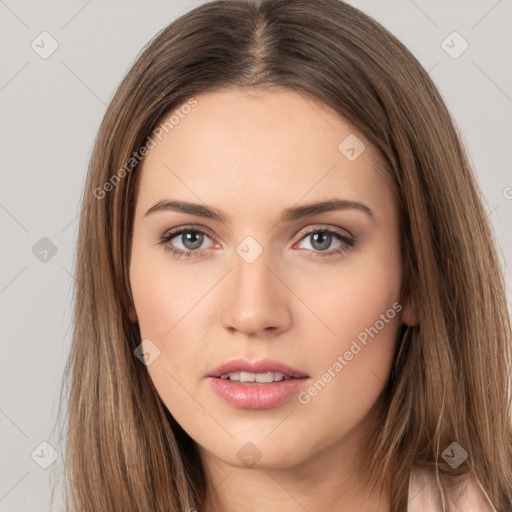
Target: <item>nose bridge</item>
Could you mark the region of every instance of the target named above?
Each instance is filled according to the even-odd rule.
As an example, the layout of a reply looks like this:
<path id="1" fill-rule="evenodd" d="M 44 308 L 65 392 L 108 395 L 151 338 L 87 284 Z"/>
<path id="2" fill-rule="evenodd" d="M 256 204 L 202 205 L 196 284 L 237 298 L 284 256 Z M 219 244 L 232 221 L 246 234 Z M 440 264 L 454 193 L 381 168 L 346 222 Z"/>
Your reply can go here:
<path id="1" fill-rule="evenodd" d="M 286 290 L 274 274 L 276 265 L 273 261 L 271 250 L 263 247 L 254 240 L 246 240 L 238 246 L 233 258 L 234 269 L 231 273 L 231 284 L 228 289 L 223 315 L 223 320 L 226 327 L 253 334 L 271 327 L 281 329 L 289 320 L 289 313 L 286 301 Z"/>
<path id="2" fill-rule="evenodd" d="M 270 292 L 269 288 L 270 284 L 270 277 L 272 274 L 269 268 L 272 266 L 272 258 L 269 250 L 262 250 L 260 254 L 255 254 L 255 248 L 250 248 L 244 255 L 244 246 L 241 244 L 237 249 L 237 254 L 234 258 L 234 268 L 233 277 L 236 283 L 235 286 L 236 292 L 241 294 L 244 298 L 258 297 L 261 293 L 266 294 Z"/>

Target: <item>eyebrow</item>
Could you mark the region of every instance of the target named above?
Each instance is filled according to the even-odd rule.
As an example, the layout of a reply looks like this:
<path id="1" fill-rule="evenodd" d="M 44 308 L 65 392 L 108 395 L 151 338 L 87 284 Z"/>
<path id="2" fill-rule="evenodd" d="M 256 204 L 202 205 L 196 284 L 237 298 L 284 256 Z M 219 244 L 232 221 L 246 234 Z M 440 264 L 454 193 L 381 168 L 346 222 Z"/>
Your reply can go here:
<path id="1" fill-rule="evenodd" d="M 291 222 L 304 217 L 312 216 L 327 212 L 341 210 L 357 210 L 363 212 L 373 221 L 375 221 L 375 216 L 372 210 L 366 205 L 360 202 L 335 198 L 329 200 L 308 204 L 301 206 L 296 206 L 285 209 L 281 215 L 280 221 Z M 175 200 L 161 200 L 147 210 L 145 216 L 158 212 L 167 211 L 174 211 L 178 212 L 216 220 L 226 224 L 230 222 L 230 218 L 219 210 L 210 206 Z"/>

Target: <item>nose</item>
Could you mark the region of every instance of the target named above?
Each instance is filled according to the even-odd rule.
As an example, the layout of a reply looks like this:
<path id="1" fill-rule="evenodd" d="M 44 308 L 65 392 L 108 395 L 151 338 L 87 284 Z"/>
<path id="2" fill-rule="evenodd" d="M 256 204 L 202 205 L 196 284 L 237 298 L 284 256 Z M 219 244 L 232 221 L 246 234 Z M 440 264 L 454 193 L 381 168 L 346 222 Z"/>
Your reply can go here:
<path id="1" fill-rule="evenodd" d="M 270 334 L 273 336 L 289 328 L 291 321 L 291 312 L 289 306 L 290 292 L 284 283 L 284 276 L 280 276 L 279 268 L 272 260 L 270 251 L 263 250 L 259 257 L 250 263 L 246 261 L 236 253 L 233 255 L 234 267 L 228 276 L 223 299 L 222 322 L 225 328 L 233 333 L 237 332 L 252 338 L 268 338 Z"/>

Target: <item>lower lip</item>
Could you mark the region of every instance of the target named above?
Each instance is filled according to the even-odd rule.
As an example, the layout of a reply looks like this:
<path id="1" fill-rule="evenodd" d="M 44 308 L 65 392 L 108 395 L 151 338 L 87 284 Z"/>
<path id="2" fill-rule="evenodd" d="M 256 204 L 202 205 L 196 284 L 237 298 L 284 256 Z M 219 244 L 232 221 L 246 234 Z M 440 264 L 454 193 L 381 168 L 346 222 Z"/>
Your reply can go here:
<path id="1" fill-rule="evenodd" d="M 263 384 L 254 383 L 244 384 L 233 382 L 227 379 L 209 377 L 208 379 L 215 393 L 230 404 L 238 408 L 258 410 L 274 408 L 286 402 L 300 391 L 304 386 L 308 378 L 294 378 L 287 380 Z"/>

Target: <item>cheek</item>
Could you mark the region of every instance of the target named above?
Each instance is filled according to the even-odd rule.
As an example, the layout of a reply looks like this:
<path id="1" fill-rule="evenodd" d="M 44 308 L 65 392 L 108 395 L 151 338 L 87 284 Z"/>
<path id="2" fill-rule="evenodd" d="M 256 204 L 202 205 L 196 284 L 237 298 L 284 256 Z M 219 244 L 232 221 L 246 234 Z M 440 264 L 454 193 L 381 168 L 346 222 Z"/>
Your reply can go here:
<path id="1" fill-rule="evenodd" d="M 133 298 L 142 337 L 156 338 L 161 339 L 171 332 L 179 318 L 184 316 L 193 306 L 194 302 L 198 300 L 200 293 L 196 283 L 190 282 L 190 276 L 183 272 L 171 259 L 163 249 L 155 250 L 156 249 L 143 242 L 134 245 L 131 256 L 130 277 Z"/>
<path id="2" fill-rule="evenodd" d="M 309 387 L 299 400 L 317 421 L 330 426 L 330 435 L 336 437 L 341 429 L 353 427 L 359 423 L 377 401 L 383 389 L 391 368 L 400 321 L 401 262 L 398 250 L 383 245 L 381 250 L 366 257 L 359 257 L 353 264 L 342 268 L 322 281 L 322 296 L 317 296 L 313 306 L 332 332 L 322 331 L 327 333 L 316 346 L 312 355 L 318 370 Z"/>
<path id="3" fill-rule="evenodd" d="M 166 253 L 156 254 L 138 246 L 132 252 L 130 274 L 132 293 L 140 331 L 141 340 L 150 340 L 154 345 L 148 344 L 149 352 L 159 353 L 146 368 L 157 392 L 167 408 L 180 422 L 184 418 L 193 418 L 192 427 L 185 421 L 187 431 L 196 435 L 193 425 L 209 424 L 211 420 L 197 401 L 191 398 L 196 392 L 197 381 L 191 379 L 191 371 L 185 371 L 196 367 L 204 347 L 196 341 L 204 338 L 198 330 L 201 326 L 196 315 L 199 308 L 194 307 L 211 285 L 201 284 L 192 281 L 190 273 L 181 271 L 177 265 L 169 264 Z M 148 351 L 145 347 L 146 341 L 143 341 L 144 350 Z"/>
<path id="4" fill-rule="evenodd" d="M 305 421 L 311 423 L 311 429 L 316 425 L 324 425 L 322 439 L 318 441 L 318 447 L 325 447 L 352 432 L 357 437 L 365 437 L 369 432 L 362 425 L 369 426 L 365 419 L 378 402 L 390 372 L 399 325 L 399 312 L 385 300 L 380 301 L 373 298 L 373 304 L 364 303 L 364 315 L 356 307 L 340 314 L 337 325 L 338 335 L 314 351 L 313 355 L 317 372 L 312 378 L 309 386 L 298 397 L 298 401 L 302 405 Z"/>
<path id="5" fill-rule="evenodd" d="M 164 380 L 165 388 L 175 384 L 171 376 L 179 377 L 180 382 L 185 378 L 190 378 L 182 369 L 193 368 L 201 361 L 196 358 L 204 348 L 202 344 L 204 327 L 201 317 L 202 299 L 215 282 L 215 276 L 203 274 L 199 280 L 196 274 L 186 271 L 174 262 L 170 261 L 170 257 L 164 250 L 156 251 L 152 248 L 148 249 L 139 245 L 133 248 L 130 270 L 131 288 L 142 341 L 149 338 L 158 348 L 160 355 L 148 368 L 151 375 L 155 374 L 155 384 Z M 160 378 L 156 378 L 157 371 L 164 372 Z"/>
<path id="6" fill-rule="evenodd" d="M 391 325 L 396 332 L 399 324 L 399 315 L 396 309 L 402 310 L 401 305 L 393 309 L 393 304 L 400 301 L 401 282 L 402 278 L 401 261 L 398 245 L 383 241 L 377 245 L 377 249 L 363 253 L 355 253 L 335 267 L 319 267 L 315 274 L 303 272 L 304 277 L 298 276 L 294 283 L 301 283 L 295 288 L 298 295 L 307 298 L 308 306 L 324 324 L 322 331 L 325 335 L 326 346 L 338 350 L 348 344 L 367 328 L 371 328 L 379 320 L 378 328 L 387 334 Z M 385 315 L 385 328 L 382 328 L 381 315 Z"/>

